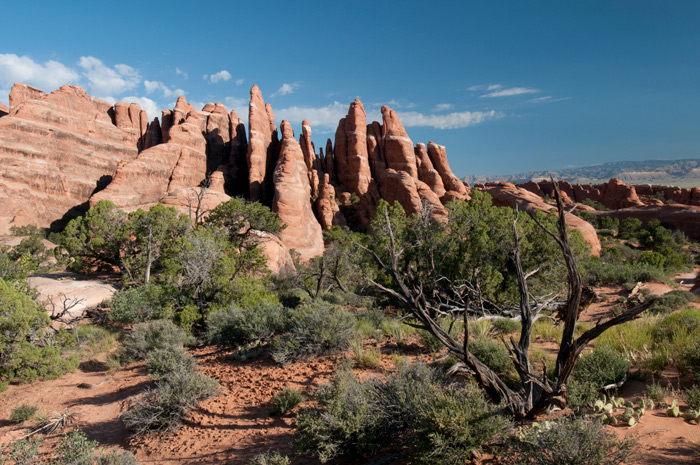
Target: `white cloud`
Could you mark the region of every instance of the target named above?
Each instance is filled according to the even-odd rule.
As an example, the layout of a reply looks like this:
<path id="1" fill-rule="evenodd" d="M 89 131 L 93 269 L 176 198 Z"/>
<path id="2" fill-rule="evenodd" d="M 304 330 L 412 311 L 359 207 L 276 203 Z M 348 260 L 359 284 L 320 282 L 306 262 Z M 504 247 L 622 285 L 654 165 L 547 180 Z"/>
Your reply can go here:
<path id="1" fill-rule="evenodd" d="M 536 98 L 527 101 L 530 103 L 550 103 L 567 100 L 571 99 L 571 97 L 556 98 L 556 99 L 551 96 L 545 96 Z"/>
<path id="2" fill-rule="evenodd" d="M 453 105 L 448 103 L 440 103 L 442 104 L 438 104 L 433 110 L 433 111 L 437 112 L 449 110 L 453 107 Z"/>
<path id="3" fill-rule="evenodd" d="M 391 107 L 392 109 L 407 108 L 413 108 L 417 105 L 416 104 L 412 102 L 408 102 L 406 103 L 400 102 L 394 99 L 393 99 L 386 103 L 386 105 Z M 378 105 L 381 106 L 383 105 Z"/>
<path id="4" fill-rule="evenodd" d="M 133 103 L 138 103 L 142 109 L 146 111 L 150 122 L 157 116 L 160 120 L 161 113 L 161 109 L 159 105 L 154 101 L 150 99 L 145 97 L 128 96 L 120 99 L 122 101 Z"/>
<path id="5" fill-rule="evenodd" d="M 532 88 L 520 87 L 514 87 L 512 88 L 497 90 L 481 96 L 483 98 L 487 98 L 504 97 L 521 95 L 526 94 L 531 94 L 540 92 L 540 90 Z"/>
<path id="6" fill-rule="evenodd" d="M 487 85 L 475 85 L 468 88 L 469 91 L 490 91 L 497 90 L 502 88 L 502 84 L 491 84 Z"/>
<path id="7" fill-rule="evenodd" d="M 340 119 L 345 117 L 347 113 L 349 105 L 341 103 L 337 101 L 323 107 L 302 107 L 296 106 L 275 110 L 275 115 L 276 119 L 289 121 L 292 125 L 299 124 L 305 119 L 309 121 L 312 127 L 320 129 L 320 132 L 326 132 L 329 130 L 334 130 L 337 126 Z"/>
<path id="8" fill-rule="evenodd" d="M 6 87 L 10 87 L 16 82 L 28 83 L 45 91 L 49 92 L 65 84 L 78 82 L 80 76 L 76 71 L 56 61 L 50 60 L 42 64 L 36 63 L 27 55 L 20 57 L 14 54 L 0 54 L 0 86 Z"/>
<path id="9" fill-rule="evenodd" d="M 181 89 L 176 89 L 172 90 L 163 83 L 159 81 L 153 81 L 145 80 L 144 85 L 148 94 L 150 94 L 156 91 L 162 91 L 163 97 L 168 98 L 181 96 L 186 95 L 185 91 Z"/>
<path id="10" fill-rule="evenodd" d="M 81 57 L 79 61 L 79 66 L 84 70 L 83 75 L 89 80 L 91 92 L 100 97 L 116 94 L 120 94 L 137 86 L 141 82 L 141 77 L 135 69 L 125 64 L 118 64 L 111 68 L 104 65 L 101 60 L 91 56 L 86 57 Z"/>
<path id="11" fill-rule="evenodd" d="M 400 112 L 399 116 L 404 126 L 409 127 L 425 126 L 440 129 L 454 129 L 468 127 L 492 119 L 497 119 L 503 116 L 503 115 L 492 110 L 485 112 L 471 112 L 467 111 L 463 112 L 455 112 L 444 115 L 428 115 L 416 112 Z"/>
<path id="12" fill-rule="evenodd" d="M 219 82 L 220 81 L 229 81 L 231 78 L 231 74 L 226 70 L 222 70 L 209 76 L 209 78 L 210 82 L 215 83 Z M 207 75 L 204 76 L 205 80 Z"/>
<path id="13" fill-rule="evenodd" d="M 235 84 L 238 85 L 242 85 L 244 83 L 244 79 L 242 78 L 238 78 L 240 79 L 235 80 Z"/>
<path id="14" fill-rule="evenodd" d="M 247 111 L 249 103 L 249 100 L 242 98 L 228 96 L 223 99 L 223 103 L 226 105 L 229 110 L 231 109 L 235 110 L 242 119 L 245 119 L 247 115 Z"/>
<path id="15" fill-rule="evenodd" d="M 270 95 L 270 97 L 282 96 L 294 93 L 301 85 L 300 83 L 283 83 L 281 87 L 277 91 Z"/>
<path id="16" fill-rule="evenodd" d="M 188 73 L 185 72 L 176 67 L 175 69 L 176 73 L 177 74 L 183 76 L 184 79 L 189 79 L 189 77 Z"/>

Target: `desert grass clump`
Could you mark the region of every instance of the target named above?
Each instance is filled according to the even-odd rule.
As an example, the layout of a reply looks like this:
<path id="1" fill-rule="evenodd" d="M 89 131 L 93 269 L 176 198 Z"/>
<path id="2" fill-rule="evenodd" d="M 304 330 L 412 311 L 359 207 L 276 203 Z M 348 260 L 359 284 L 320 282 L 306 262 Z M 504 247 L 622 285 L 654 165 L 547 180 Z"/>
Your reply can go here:
<path id="1" fill-rule="evenodd" d="M 254 306 L 243 308 L 232 306 L 227 309 L 215 311 L 208 316 L 206 337 L 209 343 L 236 347 L 240 347 L 256 343 L 268 342 L 273 337 L 285 331 L 290 323 L 288 309 L 277 303 L 264 302 Z"/>
<path id="2" fill-rule="evenodd" d="M 203 375 L 197 371 L 181 367 L 168 374 L 156 383 L 156 388 L 147 390 L 144 395 L 137 399 L 122 417 L 125 425 L 134 435 L 142 435 L 156 431 L 173 431 L 179 427 L 185 414 L 201 401 L 215 395 L 218 389 L 216 381 Z"/>
<path id="3" fill-rule="evenodd" d="M 320 302 L 295 309 L 291 318 L 291 327 L 287 333 L 274 341 L 272 355 L 275 361 L 285 364 L 314 355 L 321 355 L 341 351 L 347 349 L 356 336 L 355 319 L 350 313 L 341 307 Z"/>
<path id="4" fill-rule="evenodd" d="M 173 350 L 181 347 L 190 341 L 190 336 L 182 329 L 170 320 L 154 320 L 145 323 L 141 323 L 136 325 L 130 334 L 127 335 L 122 342 L 127 356 L 139 359 L 145 359 L 149 353 L 157 349 Z"/>
<path id="5" fill-rule="evenodd" d="M 35 415 L 38 410 L 38 407 L 31 405 L 27 404 L 23 404 L 19 406 L 12 409 L 9 420 L 13 423 L 21 423 L 30 419 Z"/>
<path id="6" fill-rule="evenodd" d="M 253 457 L 249 463 L 249 465 L 288 465 L 291 463 L 289 457 L 280 453 L 279 451 L 268 451 L 258 454 Z"/>
<path id="7" fill-rule="evenodd" d="M 272 399 L 271 406 L 271 415 L 275 415 L 282 416 L 293 410 L 306 400 L 305 396 L 298 390 L 291 388 L 286 388 L 281 391 Z"/>
<path id="8" fill-rule="evenodd" d="M 353 352 L 353 356 L 356 363 L 359 367 L 368 368 L 378 368 L 381 364 L 381 354 L 378 348 L 364 348 L 362 340 L 353 340 L 350 345 Z"/>
<path id="9" fill-rule="evenodd" d="M 510 318 L 497 318 L 492 321 L 492 325 L 493 329 L 496 333 L 505 335 L 515 333 L 521 330 L 521 322 Z"/>
<path id="10" fill-rule="evenodd" d="M 508 382 L 515 382 L 518 376 L 511 358 L 505 346 L 501 343 L 487 337 L 483 337 L 470 341 L 468 347 L 471 353 L 487 366 L 496 372 L 500 376 Z"/>
<path id="11" fill-rule="evenodd" d="M 689 408 L 696 411 L 700 411 L 700 387 L 694 384 L 692 387 L 686 390 L 685 394 L 685 398 Z"/>
<path id="12" fill-rule="evenodd" d="M 504 458 L 506 463 L 510 465 L 618 465 L 628 460 L 631 456 L 636 445 L 636 440 L 632 438 L 620 440 L 599 421 L 580 418 L 564 418 L 532 426 L 519 431 L 512 440 L 509 447 L 508 453 Z"/>

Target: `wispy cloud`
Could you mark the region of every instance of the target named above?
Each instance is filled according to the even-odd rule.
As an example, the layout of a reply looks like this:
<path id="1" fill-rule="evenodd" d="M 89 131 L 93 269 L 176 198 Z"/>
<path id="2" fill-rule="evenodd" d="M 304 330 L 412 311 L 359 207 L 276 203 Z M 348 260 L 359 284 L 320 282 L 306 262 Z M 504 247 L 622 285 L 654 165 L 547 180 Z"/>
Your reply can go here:
<path id="1" fill-rule="evenodd" d="M 57 61 L 50 60 L 42 64 L 37 63 L 28 56 L 18 56 L 14 54 L 0 54 L 0 86 L 9 88 L 16 82 L 21 82 L 30 84 L 48 92 L 68 83 L 77 83 L 80 77 L 79 73 L 75 70 L 68 67 Z"/>
<path id="2" fill-rule="evenodd" d="M 417 112 L 399 112 L 398 114 L 405 127 L 432 127 L 438 129 L 455 129 L 468 127 L 490 120 L 501 118 L 503 114 L 492 110 L 484 112 L 479 111 L 475 112 L 455 112 L 443 115 L 429 114 L 425 114 Z"/>
<path id="3" fill-rule="evenodd" d="M 554 98 L 551 96 L 545 96 L 536 98 L 527 101 L 529 102 L 527 103 L 550 103 L 567 100 L 571 99 L 571 97 L 568 97 Z"/>
<path id="4" fill-rule="evenodd" d="M 249 100 L 232 96 L 224 97 L 223 102 L 227 107 L 227 108 L 235 110 L 242 119 L 246 118 Z"/>
<path id="5" fill-rule="evenodd" d="M 413 108 L 417 105 L 413 102 L 398 101 L 394 99 L 393 99 L 385 103 L 393 109 L 398 109 L 402 108 L 406 109 Z"/>
<path id="6" fill-rule="evenodd" d="M 239 78 L 234 81 L 236 85 L 242 85 L 244 83 L 244 79 L 243 78 Z"/>
<path id="7" fill-rule="evenodd" d="M 182 76 L 185 80 L 189 79 L 189 77 L 188 73 L 185 72 L 176 67 L 175 69 L 176 73 L 177 74 Z"/>
<path id="8" fill-rule="evenodd" d="M 103 62 L 97 58 L 90 56 L 80 58 L 78 66 L 83 69 L 83 76 L 88 80 L 91 92 L 95 94 L 99 97 L 103 97 L 113 95 L 117 95 L 134 88 L 141 82 L 141 77 L 136 69 L 124 64 L 118 64 L 111 68 L 103 64 Z"/>
<path id="9" fill-rule="evenodd" d="M 439 112 L 448 110 L 452 109 L 453 105 L 448 103 L 440 103 L 442 104 L 438 104 L 433 110 L 435 112 Z"/>
<path id="10" fill-rule="evenodd" d="M 291 94 L 295 92 L 301 85 L 300 83 L 283 83 L 281 87 L 275 92 L 270 95 L 270 97 L 282 96 Z"/>
<path id="11" fill-rule="evenodd" d="M 209 76 L 208 77 L 211 83 L 216 83 L 222 81 L 229 81 L 232 77 L 230 73 L 226 70 L 222 70 Z M 207 75 L 204 75 L 204 78 L 207 79 Z"/>
<path id="12" fill-rule="evenodd" d="M 513 87 L 511 88 L 495 90 L 489 93 L 485 94 L 480 97 L 485 98 L 490 98 L 505 97 L 521 95 L 526 94 L 531 94 L 538 93 L 541 91 L 538 89 L 523 87 Z"/>
<path id="13" fill-rule="evenodd" d="M 186 92 L 180 88 L 172 90 L 160 81 L 153 81 L 145 80 L 144 85 L 146 89 L 146 93 L 150 94 L 157 91 L 162 91 L 163 97 L 167 98 L 178 97 L 176 96 L 186 95 Z"/>
<path id="14" fill-rule="evenodd" d="M 501 84 L 491 84 L 487 85 L 475 85 L 468 88 L 469 91 L 492 91 L 500 89 L 503 87 Z"/>

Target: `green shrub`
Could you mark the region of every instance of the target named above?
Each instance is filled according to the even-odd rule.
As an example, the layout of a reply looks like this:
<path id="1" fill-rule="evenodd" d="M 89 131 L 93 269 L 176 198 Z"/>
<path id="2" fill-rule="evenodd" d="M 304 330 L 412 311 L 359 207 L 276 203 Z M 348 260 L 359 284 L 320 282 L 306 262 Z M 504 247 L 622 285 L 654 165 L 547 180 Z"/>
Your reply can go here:
<path id="1" fill-rule="evenodd" d="M 283 332 L 290 325 L 288 313 L 290 311 L 280 304 L 268 303 L 263 303 L 255 306 L 242 309 L 237 307 L 216 311 L 210 314 L 207 321 L 207 339 L 210 343 L 233 346 L 241 346 L 255 342 L 267 342 L 274 336 Z"/>
<path id="2" fill-rule="evenodd" d="M 201 401 L 216 394 L 218 387 L 216 381 L 201 374 L 195 370 L 189 370 L 182 367 L 166 375 L 163 379 L 156 383 L 156 389 L 147 390 L 142 397 L 136 399 L 130 408 L 122 415 L 122 419 L 127 428 L 135 435 L 142 435 L 154 431 L 171 431 L 177 429 L 181 423 L 184 415 Z"/>
<path id="3" fill-rule="evenodd" d="M 649 312 L 653 314 L 668 314 L 680 309 L 690 302 L 698 302 L 698 297 L 691 292 L 680 290 L 674 290 L 658 297 L 657 296 L 655 301 L 649 309 Z"/>
<path id="4" fill-rule="evenodd" d="M 587 354 L 581 357 L 572 374 L 572 378 L 582 383 L 589 383 L 597 389 L 607 385 L 619 382 L 628 372 L 630 368 L 630 364 L 626 357 L 618 352 L 608 347 L 604 346 L 598 348 Z"/>
<path id="5" fill-rule="evenodd" d="M 351 342 L 355 337 L 355 320 L 352 315 L 341 307 L 319 303 L 309 305 L 295 309 L 290 317 L 291 323 L 289 332 L 275 340 L 273 347 L 273 358 L 280 363 L 287 363 L 314 355 L 319 355 L 347 349 Z"/>
<path id="6" fill-rule="evenodd" d="M 45 333 L 49 323 L 49 319 L 45 311 L 37 306 L 32 298 L 15 285 L 0 279 L 0 391 L 4 390 L 9 382 L 15 379 L 21 382 L 32 382 L 40 378 L 50 379 L 55 378 L 75 369 L 78 364 L 77 357 L 62 358 L 61 347 L 54 343 L 54 338 Z"/>
<path id="7" fill-rule="evenodd" d="M 269 451 L 258 454 L 253 457 L 249 463 L 249 465 L 288 465 L 291 463 L 289 458 L 277 451 Z"/>
<path id="8" fill-rule="evenodd" d="M 78 346 L 82 352 L 90 356 L 109 351 L 116 339 L 113 334 L 106 329 L 102 327 L 90 324 L 85 325 L 79 325 L 74 328 L 73 335 Z"/>
<path id="9" fill-rule="evenodd" d="M 532 336 L 535 338 L 539 338 L 547 342 L 557 342 L 561 341 L 563 330 L 563 326 L 557 326 L 549 319 L 539 319 L 534 323 Z"/>
<path id="10" fill-rule="evenodd" d="M 700 381 L 700 342 L 696 341 L 695 343 L 686 347 L 679 351 L 679 353 L 676 358 L 676 364 L 679 370 L 683 374 L 687 374 L 692 375 L 695 379 Z"/>
<path id="11" fill-rule="evenodd" d="M 463 463 L 486 442 L 493 438 L 508 423 L 495 407 L 488 405 L 479 389 L 472 384 L 462 385 L 450 384 L 436 372 L 422 363 L 399 363 L 397 371 L 384 382 L 375 379 L 361 384 L 350 370 L 340 370 L 331 384 L 320 387 L 316 395 L 321 410 L 308 410 L 298 414 L 296 426 L 295 445 L 300 452 L 316 455 L 323 463 L 339 456 L 354 453 L 366 454 L 390 443 L 400 441 L 413 450 L 412 456 L 420 463 L 443 464 Z"/>
<path id="12" fill-rule="evenodd" d="M 272 399 L 271 406 L 271 415 L 283 415 L 295 409 L 300 404 L 306 400 L 302 393 L 298 390 L 290 388 L 286 388 L 281 391 Z"/>
<path id="13" fill-rule="evenodd" d="M 112 451 L 103 453 L 97 457 L 97 465 L 139 465 L 135 457 L 131 452 L 127 451 L 118 452 L 116 451 Z"/>
<path id="14" fill-rule="evenodd" d="M 646 388 L 647 395 L 655 404 L 659 405 L 663 403 L 668 394 L 667 390 L 657 382 L 653 382 L 647 385 Z"/>
<path id="15" fill-rule="evenodd" d="M 495 331 L 500 334 L 509 334 L 519 332 L 521 328 L 521 322 L 508 318 L 498 318 L 492 321 L 492 326 Z"/>
<path id="16" fill-rule="evenodd" d="M 34 436 L 29 438 L 19 439 L 11 443 L 6 445 L 0 449 L 0 463 L 4 464 L 5 458 L 13 461 L 14 465 L 35 465 L 39 463 L 39 453 L 38 449 L 41 444 L 42 440 L 40 437 Z"/>
<path id="17" fill-rule="evenodd" d="M 57 463 L 71 465 L 92 465 L 94 462 L 93 454 L 98 444 L 97 441 L 87 439 L 83 432 L 79 430 L 75 430 L 64 435 L 59 445 L 57 457 Z"/>
<path id="18" fill-rule="evenodd" d="M 18 407 L 12 409 L 10 416 L 10 421 L 13 423 L 21 423 L 32 418 L 37 411 L 38 407 L 31 405 L 27 404 L 23 404 Z"/>
<path id="19" fill-rule="evenodd" d="M 506 463 L 516 465 L 616 465 L 629 460 L 637 441 L 629 437 L 620 441 L 613 432 L 607 430 L 601 422 L 578 418 L 564 418 L 542 425 L 529 427 L 522 430 L 521 434 L 511 440 L 509 453 L 504 457 Z"/>
<path id="20" fill-rule="evenodd" d="M 127 355 L 139 359 L 145 359 L 150 352 L 156 349 L 173 349 L 181 347 L 190 340 L 188 335 L 183 330 L 170 320 L 154 320 L 145 323 L 141 323 L 136 325 L 130 334 L 125 337 L 123 341 L 123 345 L 126 351 Z"/>
<path id="21" fill-rule="evenodd" d="M 147 284 L 137 287 L 131 287 L 120 291 L 114 294 L 110 300 L 110 310 L 107 317 L 112 321 L 121 324 L 131 324 L 143 322 L 161 317 L 161 306 L 159 300 L 159 295 L 160 289 L 156 286 Z"/>
<path id="22" fill-rule="evenodd" d="M 179 369 L 183 369 L 187 371 L 196 371 L 196 360 L 181 347 L 175 347 L 173 348 L 156 348 L 147 353 L 145 359 L 147 363 L 147 370 L 151 376 L 159 378 L 164 376 Z"/>
<path id="23" fill-rule="evenodd" d="M 362 340 L 357 340 L 351 341 L 351 346 L 354 356 L 355 361 L 359 367 L 370 368 L 378 368 L 381 364 L 381 353 L 379 349 L 375 348 L 371 348 L 365 349 Z"/>
<path id="24" fill-rule="evenodd" d="M 515 382 L 518 378 L 513 362 L 505 346 L 501 343 L 484 337 L 469 342 L 468 350 L 479 360 L 498 374 L 503 379 L 508 382 Z"/>
<path id="25" fill-rule="evenodd" d="M 619 263 L 607 263 L 602 261 L 597 257 L 592 257 L 581 264 L 582 276 L 585 284 L 591 286 L 599 286 L 605 284 L 615 284 L 622 285 L 626 283 L 647 282 L 664 282 L 667 278 L 667 274 L 661 269 L 645 263 L 633 263 L 629 262 Z"/>
<path id="26" fill-rule="evenodd" d="M 687 403 L 690 408 L 696 411 L 700 411 L 700 386 L 695 385 L 685 391 L 685 398 Z"/>

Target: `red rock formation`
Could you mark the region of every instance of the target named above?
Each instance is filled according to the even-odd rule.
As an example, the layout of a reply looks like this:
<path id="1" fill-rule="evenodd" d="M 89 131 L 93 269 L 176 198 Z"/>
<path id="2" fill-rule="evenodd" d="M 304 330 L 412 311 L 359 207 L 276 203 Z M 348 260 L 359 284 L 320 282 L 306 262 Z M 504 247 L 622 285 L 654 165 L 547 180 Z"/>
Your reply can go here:
<path id="1" fill-rule="evenodd" d="M 309 175 L 309 180 L 311 188 L 311 193 L 312 197 L 318 196 L 319 184 L 323 176 L 323 172 L 320 161 L 316 158 L 314 144 L 311 140 L 311 127 L 308 120 L 304 120 L 302 123 L 302 133 L 300 136 L 300 144 Z"/>
<path id="2" fill-rule="evenodd" d="M 428 153 L 435 169 L 441 176 L 446 193 L 450 197 L 442 200 L 445 202 L 452 199 L 469 199 L 468 192 L 463 182 L 456 177 L 452 172 L 448 163 L 445 147 L 430 141 L 428 144 Z"/>
<path id="3" fill-rule="evenodd" d="M 326 172 L 322 181 L 319 186 L 318 197 L 314 205 L 317 219 L 323 229 L 329 229 L 333 226 L 338 225 L 342 226 L 346 224 L 345 218 L 341 212 L 335 198 L 335 190 L 330 181 L 329 176 Z"/>
<path id="4" fill-rule="evenodd" d="M 230 129 L 230 151 L 228 171 L 230 191 L 232 195 L 248 197 L 248 166 L 246 158 L 248 144 L 247 143 L 246 130 L 243 122 L 234 109 L 230 111 L 230 120 L 231 124 Z"/>
<path id="5" fill-rule="evenodd" d="M 367 148 L 366 119 L 366 112 L 361 102 L 357 98 L 350 106 L 347 116 L 341 122 L 336 133 L 335 154 L 336 170 L 339 182 L 347 191 L 362 196 L 368 191 L 372 176 L 369 165 Z"/>
<path id="6" fill-rule="evenodd" d="M 648 206 L 644 205 L 625 208 L 613 211 L 601 212 L 596 213 L 600 216 L 609 216 L 615 218 L 622 219 L 630 217 L 638 218 L 644 223 L 656 218 L 662 225 L 673 230 L 678 230 L 686 234 L 691 240 L 700 241 L 700 207 L 687 205 L 675 204 L 670 205 L 658 205 Z"/>
<path id="7" fill-rule="evenodd" d="M 301 147 L 294 137 L 292 128 L 285 120 L 281 122 L 282 139 L 280 145 L 280 157 L 273 176 L 275 191 L 272 208 L 278 215 L 281 222 L 287 226 L 278 234 L 283 244 L 291 249 L 295 249 L 305 261 L 322 254 L 324 249 L 322 229 L 313 212 L 310 200 L 311 192 L 306 165 Z"/>
<path id="8" fill-rule="evenodd" d="M 418 176 L 414 151 L 412 142 L 408 136 L 403 125 L 399 119 L 397 114 L 387 106 L 382 106 L 381 111 L 383 120 L 382 131 L 382 147 L 383 157 L 386 163 L 387 168 L 403 172 L 418 180 Z M 434 159 L 432 164 L 437 167 Z"/>
<path id="9" fill-rule="evenodd" d="M 220 102 L 214 104 L 208 103 L 202 110 L 206 115 L 205 131 L 204 131 L 207 144 L 207 171 L 212 172 L 222 165 L 227 165 L 229 161 L 231 149 L 231 123 L 228 111 Z"/>
<path id="10" fill-rule="evenodd" d="M 415 147 L 416 163 L 417 161 L 419 179 L 423 182 L 440 198 L 444 196 L 446 192 L 442 179 L 437 170 L 435 170 L 427 152 L 425 144 L 419 143 Z"/>
<path id="11" fill-rule="evenodd" d="M 643 205 L 636 192 L 634 186 L 630 186 L 615 178 L 613 178 L 602 186 L 600 193 L 600 202 L 609 209 L 617 209 Z"/>
<path id="12" fill-rule="evenodd" d="M 535 209 L 547 212 L 551 211 L 553 207 L 542 200 L 542 198 L 533 193 L 522 188 L 518 188 L 514 184 L 505 182 L 506 183 L 488 183 L 482 190 L 488 193 L 492 196 L 494 205 L 499 206 L 508 206 L 512 208 L 518 207 L 521 211 L 531 211 Z M 568 226 L 580 231 L 584 239 L 591 248 L 591 253 L 596 256 L 600 255 L 601 245 L 596 232 L 592 225 L 578 217 L 574 215 L 566 215 L 566 221 Z"/>
<path id="13" fill-rule="evenodd" d="M 6 105 L 1 102 L 0 103 L 0 117 L 4 116 L 9 113 L 9 109 Z"/>
<path id="14" fill-rule="evenodd" d="M 276 132 L 274 120 L 271 110 L 267 109 L 260 90 L 256 84 L 250 90 L 251 98 L 249 108 L 249 133 L 247 155 L 247 160 L 249 175 L 249 194 L 251 200 L 270 201 L 266 197 L 270 189 L 272 172 L 268 169 L 271 163 L 276 162 Z"/>
<path id="15" fill-rule="evenodd" d="M 98 186 L 102 187 L 115 173 L 119 163 L 134 159 L 138 153 L 136 145 L 132 143 L 132 134 L 117 127 L 112 120 L 113 110 L 111 103 L 90 97 L 82 88 L 67 85 L 49 94 L 23 84 L 16 84 L 10 94 L 11 108 L 9 114 L 0 119 L 0 196 L 3 200 L 0 206 L 0 234 L 7 234 L 11 225 L 20 226 L 30 224 L 46 227 L 82 206 Z"/>
<path id="16" fill-rule="evenodd" d="M 333 155 L 333 147 L 331 139 L 327 139 L 326 145 L 326 149 L 323 167 L 325 172 L 329 174 L 331 184 L 337 185 L 337 179 L 335 167 L 335 163 Z"/>

